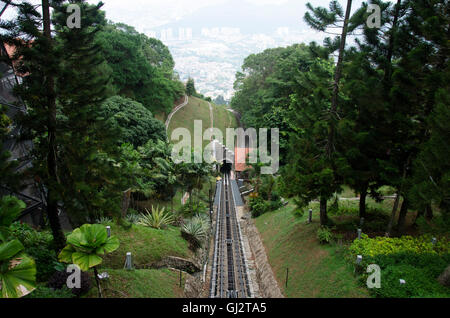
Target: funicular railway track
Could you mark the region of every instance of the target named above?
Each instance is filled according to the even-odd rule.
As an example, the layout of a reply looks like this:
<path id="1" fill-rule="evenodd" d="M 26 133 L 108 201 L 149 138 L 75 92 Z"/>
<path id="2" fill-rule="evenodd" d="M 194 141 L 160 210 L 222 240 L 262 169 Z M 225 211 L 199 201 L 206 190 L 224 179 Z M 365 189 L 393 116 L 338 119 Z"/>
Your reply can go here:
<path id="1" fill-rule="evenodd" d="M 210 294 L 210 298 L 252 298 L 251 294 L 242 243 L 240 227 L 238 222 L 235 204 L 229 175 L 225 174 L 222 182 L 219 205 L 217 210 L 215 243 Z"/>

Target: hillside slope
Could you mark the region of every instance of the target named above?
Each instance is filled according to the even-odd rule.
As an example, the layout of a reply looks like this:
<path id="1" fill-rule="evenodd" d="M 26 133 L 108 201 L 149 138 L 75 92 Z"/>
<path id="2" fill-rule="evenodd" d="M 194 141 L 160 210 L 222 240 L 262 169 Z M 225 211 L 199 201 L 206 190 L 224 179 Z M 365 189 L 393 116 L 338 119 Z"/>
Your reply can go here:
<path id="1" fill-rule="evenodd" d="M 368 293 L 358 283 L 349 265 L 340 257 L 335 254 L 340 252 L 338 247 L 332 246 L 324 246 L 319 244 L 316 234 L 319 224 L 317 217 L 318 209 L 314 213 L 315 217 L 311 225 L 306 224 L 307 216 L 300 217 L 294 216 L 295 206 L 290 205 L 277 211 L 265 214 L 256 219 L 255 222 L 265 246 L 268 258 L 280 287 L 285 296 L 291 298 L 353 298 L 368 297 Z M 289 269 L 288 285 L 286 288 L 286 278 L 287 269 Z"/>
<path id="2" fill-rule="evenodd" d="M 203 133 L 212 126 L 221 130 L 225 138 L 226 128 L 233 128 L 237 127 L 237 122 L 233 114 L 226 109 L 225 106 L 218 106 L 195 97 L 189 97 L 189 103 L 184 107 L 174 114 L 168 128 L 168 136 L 170 141 L 172 134 L 176 128 L 185 128 L 190 131 L 192 139 L 192 147 L 194 140 L 194 124 L 196 120 L 202 121 Z M 202 146 L 205 146 L 210 142 L 204 141 Z M 212 113 L 210 110 L 210 103 L 212 108 Z"/>

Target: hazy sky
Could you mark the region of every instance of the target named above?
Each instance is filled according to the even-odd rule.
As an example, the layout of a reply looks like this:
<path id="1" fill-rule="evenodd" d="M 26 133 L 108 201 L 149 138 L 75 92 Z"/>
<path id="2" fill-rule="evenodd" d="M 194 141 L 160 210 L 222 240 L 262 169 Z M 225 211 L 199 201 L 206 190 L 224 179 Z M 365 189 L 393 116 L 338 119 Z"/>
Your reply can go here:
<path id="1" fill-rule="evenodd" d="M 231 0 L 103 0 L 104 5 L 103 9 L 107 12 L 107 18 L 115 22 L 122 22 L 133 26 L 141 31 L 173 22 L 197 10 L 208 6 L 212 6 L 225 3 Z M 263 6 L 268 4 L 285 5 L 290 0 L 242 0 L 242 2 L 248 2 L 256 5 Z M 305 4 L 309 1 L 315 6 L 328 6 L 330 0 L 296 0 Z M 358 8 L 364 0 L 353 0 L 353 9 Z M 8 18 L 12 16 L 13 12 L 9 9 L 2 18 Z M 344 7 L 347 0 L 338 0 Z M 40 3 L 40 0 L 27 0 L 33 3 Z M 87 0 L 92 3 L 100 2 L 97 0 Z M 218 19 L 220 19 L 220 12 L 218 12 Z"/>
<path id="2" fill-rule="evenodd" d="M 230 0 L 130 0 L 126 1 L 122 0 L 104 0 L 104 9 L 107 13 L 108 19 L 118 22 L 123 22 L 134 26 L 138 29 L 146 28 L 150 28 L 172 22 L 201 8 L 225 3 Z M 241 0 L 257 5 L 265 5 L 270 4 L 283 5 L 290 0 Z M 314 5 L 328 6 L 329 0 L 309 0 Z M 90 3 L 97 3 L 97 0 L 89 0 Z M 357 0 L 356 2 L 361 2 L 361 0 Z M 220 17 L 219 11 L 217 16 Z M 304 1 L 306 6 L 307 1 Z"/>

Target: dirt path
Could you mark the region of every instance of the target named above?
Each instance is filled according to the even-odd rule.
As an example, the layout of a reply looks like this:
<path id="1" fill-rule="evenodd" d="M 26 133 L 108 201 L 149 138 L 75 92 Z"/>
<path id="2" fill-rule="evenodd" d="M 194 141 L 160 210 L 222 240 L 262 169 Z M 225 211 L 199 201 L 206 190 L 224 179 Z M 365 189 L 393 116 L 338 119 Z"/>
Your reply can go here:
<path id="1" fill-rule="evenodd" d="M 169 114 L 168 118 L 165 124 L 166 128 L 166 132 L 168 133 L 169 125 L 170 127 L 170 122 L 172 118 L 175 114 L 177 112 L 184 107 L 189 103 L 189 98 L 186 94 L 185 99 L 185 101 L 181 104 L 175 107 L 173 111 Z"/>

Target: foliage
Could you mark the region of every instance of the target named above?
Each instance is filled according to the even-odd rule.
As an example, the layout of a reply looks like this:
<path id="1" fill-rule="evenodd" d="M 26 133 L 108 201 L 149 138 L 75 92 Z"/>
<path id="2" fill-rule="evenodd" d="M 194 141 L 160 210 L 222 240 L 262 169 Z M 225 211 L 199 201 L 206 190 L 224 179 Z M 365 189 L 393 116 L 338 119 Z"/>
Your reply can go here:
<path id="1" fill-rule="evenodd" d="M 9 228 L 12 223 L 19 217 L 21 212 L 26 208 L 26 204 L 14 197 L 10 196 L 6 196 L 0 199 L 0 242 L 6 241 L 9 235 Z"/>
<path id="2" fill-rule="evenodd" d="M 17 240 L 13 240 L 8 242 L 0 243 L 0 284 L 1 298 L 19 298 L 25 296 L 33 291 L 36 287 L 36 268 L 35 261 L 23 252 L 25 247 Z"/>
<path id="3" fill-rule="evenodd" d="M 318 239 L 321 244 L 327 244 L 331 243 L 332 239 L 333 239 L 333 235 L 330 229 L 330 228 L 322 226 L 317 230 L 317 235 Z"/>
<path id="4" fill-rule="evenodd" d="M 20 163 L 14 160 L 10 160 L 11 155 L 10 152 L 5 150 L 4 143 L 8 138 L 7 138 L 10 131 L 11 122 L 10 118 L 6 114 L 6 107 L 0 104 L 0 185 L 5 186 L 16 188 L 18 186 L 19 180 L 16 169 Z"/>
<path id="5" fill-rule="evenodd" d="M 32 293 L 24 297 L 26 299 L 67 299 L 74 298 L 74 296 L 72 292 L 69 288 L 65 287 L 61 289 L 55 289 L 48 287 L 42 286 L 38 286 Z"/>
<path id="6" fill-rule="evenodd" d="M 202 202 L 198 201 L 199 202 L 194 202 L 191 204 L 186 204 L 181 207 L 181 213 L 182 215 L 187 217 L 195 215 L 202 214 L 207 210 L 207 206 Z"/>
<path id="7" fill-rule="evenodd" d="M 111 224 L 113 220 L 111 218 L 107 217 L 102 217 L 97 220 L 97 224 L 106 225 Z"/>
<path id="8" fill-rule="evenodd" d="M 427 254 L 442 255 L 450 252 L 450 243 L 445 237 L 439 238 L 435 247 L 432 242 L 432 236 L 426 235 L 416 238 L 409 236 L 403 236 L 399 238 L 377 237 L 372 239 L 363 233 L 361 240 L 355 240 L 349 249 L 349 250 L 353 256 L 360 255 L 366 256 L 387 255 L 408 252 L 418 254 Z"/>
<path id="9" fill-rule="evenodd" d="M 69 277 L 72 273 L 65 270 L 55 272 L 53 276 L 48 280 L 48 286 L 56 291 L 58 290 L 62 292 L 66 291 L 67 285 L 67 281 Z M 79 297 L 86 294 L 91 288 L 91 279 L 88 273 L 84 272 L 81 272 L 80 281 L 80 288 L 74 288 L 70 290 L 70 293 L 73 294 L 72 297 L 75 296 Z"/>
<path id="10" fill-rule="evenodd" d="M 119 95 L 133 99 L 144 105 L 148 109 L 154 113 L 164 112 L 169 113 L 173 106 L 174 102 L 180 98 L 184 92 L 184 87 L 179 81 L 174 79 L 174 64 L 172 56 L 166 46 L 158 40 L 149 38 L 143 34 L 139 34 L 133 27 L 120 23 L 116 24 L 108 24 L 96 35 L 96 42 L 98 43 L 110 69 L 112 69 L 112 77 L 113 83 Z"/>
<path id="11" fill-rule="evenodd" d="M 59 260 L 62 262 L 79 266 L 82 271 L 86 271 L 101 264 L 103 255 L 113 252 L 119 248 L 119 240 L 114 235 L 108 238 L 106 228 L 103 226 L 98 224 L 94 225 L 87 224 L 74 230 L 67 238 L 68 245 L 63 249 L 59 255 Z"/>
<path id="12" fill-rule="evenodd" d="M 369 264 L 376 264 L 380 266 L 381 272 L 381 289 L 372 289 L 371 292 L 375 297 L 391 298 L 434 297 L 432 298 L 449 297 L 450 289 L 442 286 L 438 283 L 437 279 L 447 266 L 450 260 L 450 254 L 446 253 L 441 255 L 425 253 L 420 254 L 412 252 L 401 252 L 385 255 L 381 254 L 373 257 L 363 257 L 363 268 Z M 368 274 L 363 274 L 361 278 L 361 282 L 366 282 Z M 406 281 L 406 285 L 399 285 L 400 278 Z"/>
<path id="13" fill-rule="evenodd" d="M 132 213 L 128 213 L 126 217 L 126 220 L 131 224 L 138 224 L 138 223 L 140 219 L 139 214 L 136 212 Z"/>
<path id="14" fill-rule="evenodd" d="M 266 213 L 270 210 L 269 202 L 264 201 L 261 197 L 257 197 L 253 198 L 250 198 L 249 202 L 249 206 L 253 217 L 255 218 L 260 216 Z"/>
<path id="15" fill-rule="evenodd" d="M 157 207 L 157 208 L 152 207 L 152 212 L 147 211 L 147 213 L 145 214 L 141 214 L 139 223 L 137 224 L 157 229 L 163 229 L 170 225 L 174 222 L 174 218 L 173 215 L 168 212 L 166 212 L 165 208 L 161 208 Z"/>
<path id="16" fill-rule="evenodd" d="M 196 92 L 194 79 L 190 78 L 188 79 L 186 86 L 186 94 L 189 96 L 193 96 L 197 95 L 197 92 Z"/>
<path id="17" fill-rule="evenodd" d="M 29 225 L 16 222 L 11 227 L 11 236 L 20 241 L 23 245 L 25 249 L 25 253 L 35 260 L 37 273 L 36 274 L 36 278 L 37 282 L 46 282 L 51 275 L 55 272 L 58 265 L 58 261 L 56 253 L 54 250 L 53 236 L 48 231 L 37 231 L 30 227 Z"/>
<path id="18" fill-rule="evenodd" d="M 182 227 L 182 234 L 191 244 L 195 249 L 201 246 L 203 241 L 207 238 L 208 233 L 210 229 L 210 222 L 207 216 L 203 215 L 197 215 L 191 219 L 185 224 Z"/>
<path id="19" fill-rule="evenodd" d="M 154 118 L 152 112 L 150 111 L 140 103 L 124 97 L 118 96 L 113 96 L 104 102 L 101 107 L 101 116 L 106 119 L 108 126 L 115 129 L 119 128 L 120 134 L 116 136 L 116 140 L 117 144 L 130 143 L 136 148 L 144 145 L 149 141 L 166 140 L 165 126 L 162 122 Z"/>

